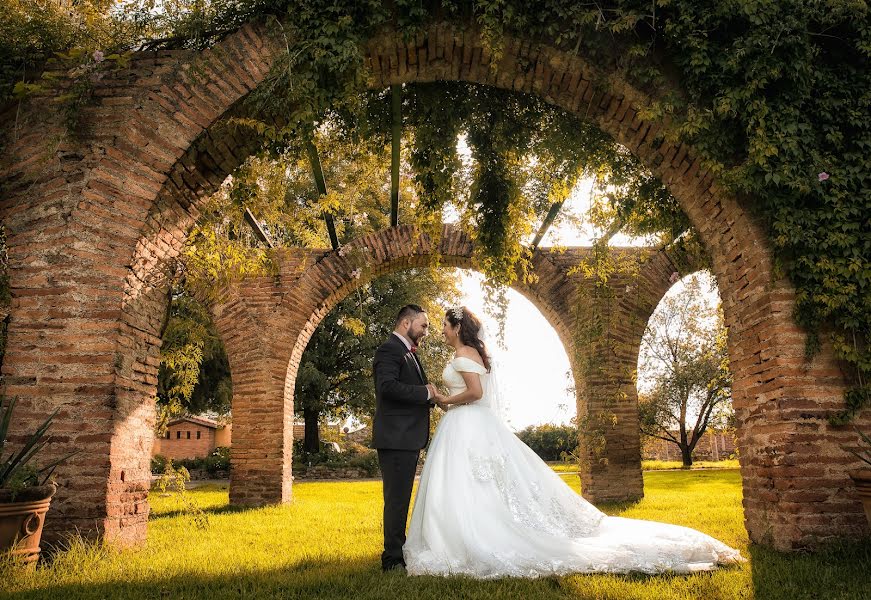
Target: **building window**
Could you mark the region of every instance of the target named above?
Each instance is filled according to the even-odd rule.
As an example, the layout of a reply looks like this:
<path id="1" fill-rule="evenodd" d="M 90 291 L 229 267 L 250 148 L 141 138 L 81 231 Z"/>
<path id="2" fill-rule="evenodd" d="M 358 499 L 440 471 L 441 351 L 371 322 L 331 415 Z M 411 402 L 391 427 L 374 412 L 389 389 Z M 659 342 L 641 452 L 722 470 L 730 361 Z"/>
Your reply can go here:
<path id="1" fill-rule="evenodd" d="M 168 431 L 166 433 L 166 439 L 170 439 L 171 437 L 171 433 L 172 432 Z"/>
<path id="2" fill-rule="evenodd" d="M 176 439 L 181 439 L 181 432 L 179 429 L 176 433 Z"/>
<path id="3" fill-rule="evenodd" d="M 201 431 L 198 430 L 196 433 L 196 439 L 201 439 Z"/>
<path id="4" fill-rule="evenodd" d="M 189 431 L 186 432 L 186 437 L 187 439 L 191 439 L 191 432 Z"/>

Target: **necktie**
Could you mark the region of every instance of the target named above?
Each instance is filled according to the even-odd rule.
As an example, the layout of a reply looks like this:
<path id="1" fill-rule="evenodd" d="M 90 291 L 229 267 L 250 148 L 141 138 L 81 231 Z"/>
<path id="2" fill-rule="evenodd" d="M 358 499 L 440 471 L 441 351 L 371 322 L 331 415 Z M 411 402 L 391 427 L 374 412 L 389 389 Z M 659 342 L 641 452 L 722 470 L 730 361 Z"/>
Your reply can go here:
<path id="1" fill-rule="evenodd" d="M 410 350 L 413 356 L 413 360 L 421 378 L 422 379 L 424 378 L 423 373 L 417 358 L 416 355 L 417 348 L 416 346 L 412 346 Z"/>

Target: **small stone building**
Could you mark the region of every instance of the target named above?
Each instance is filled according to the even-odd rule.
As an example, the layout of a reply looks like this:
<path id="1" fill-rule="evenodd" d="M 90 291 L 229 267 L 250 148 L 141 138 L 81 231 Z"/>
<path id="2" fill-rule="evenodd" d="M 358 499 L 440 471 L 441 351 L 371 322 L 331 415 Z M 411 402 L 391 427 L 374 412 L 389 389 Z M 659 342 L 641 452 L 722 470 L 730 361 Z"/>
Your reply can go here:
<path id="1" fill-rule="evenodd" d="M 203 417 L 189 416 L 180 418 L 170 422 L 164 435 L 155 439 L 151 455 L 159 454 L 174 459 L 201 458 L 207 456 L 218 446 L 230 446 L 231 428 L 230 424 L 220 424 L 216 421 Z"/>

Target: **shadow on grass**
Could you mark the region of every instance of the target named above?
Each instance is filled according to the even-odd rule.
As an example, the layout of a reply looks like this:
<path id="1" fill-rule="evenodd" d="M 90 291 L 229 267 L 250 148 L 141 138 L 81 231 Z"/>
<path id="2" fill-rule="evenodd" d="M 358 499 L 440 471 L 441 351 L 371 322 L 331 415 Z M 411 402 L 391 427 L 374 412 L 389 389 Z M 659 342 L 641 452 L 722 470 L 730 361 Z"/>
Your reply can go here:
<path id="1" fill-rule="evenodd" d="M 35 590 L 13 592 L 2 597 L 17 600 L 56 598 L 67 600 L 102 600 L 108 598 L 122 598 L 132 600 L 161 598 L 222 600 L 243 598 L 247 600 L 298 599 L 313 600 L 343 598 L 358 600 L 373 600 L 387 598 L 413 598 L 417 600 L 445 600 L 449 598 L 461 598 L 465 600 L 490 600 L 496 598 L 521 598 L 525 600 L 565 600 L 581 598 L 619 598 L 627 583 L 634 592 L 649 585 L 677 585 L 688 580 L 688 576 L 675 574 L 649 575 L 638 573 L 622 575 L 580 575 L 567 578 L 547 577 L 536 579 L 509 578 L 485 581 L 464 577 L 408 576 L 398 573 L 381 574 L 378 556 L 353 560 L 337 560 L 314 557 L 280 568 L 266 570 L 244 569 L 222 575 L 206 575 L 196 572 L 168 577 L 153 576 L 137 579 L 137 574 L 132 573 L 124 579 L 109 582 L 44 585 Z M 576 589 L 578 582 L 591 582 L 598 591 L 592 597 Z"/>
<path id="2" fill-rule="evenodd" d="M 801 600 L 805 599 L 846 600 L 858 600 L 871 598 L 871 538 L 854 542 L 839 542 L 821 548 L 815 552 L 783 553 L 759 546 L 750 546 L 749 551 L 752 567 L 752 581 L 755 598 L 769 600 Z"/>
<path id="3" fill-rule="evenodd" d="M 634 500 L 603 502 L 597 503 L 594 505 L 601 511 L 612 516 L 621 514 L 626 511 L 637 506 L 643 502 L 643 497 L 638 499 Z"/>
<path id="4" fill-rule="evenodd" d="M 736 567 L 729 567 L 718 573 L 689 576 L 671 574 L 655 575 L 580 576 L 565 578 L 478 580 L 462 577 L 407 577 L 399 573 L 381 574 L 377 554 L 365 557 L 341 560 L 331 556 L 313 556 L 279 567 L 265 569 L 240 565 L 224 573 L 208 574 L 191 565 L 191 572 L 166 574 L 139 570 L 125 573 L 123 579 L 89 582 L 89 573 L 53 573 L 56 578 L 76 577 L 82 581 L 70 583 L 39 579 L 29 583 L 40 587 L 22 592 L 9 587 L 3 597 L 18 600 L 53 598 L 72 600 L 120 598 L 133 600 L 170 598 L 175 599 L 312 599 L 353 598 L 357 600 L 373 600 L 377 598 L 412 598 L 424 600 L 514 598 L 533 600 L 564 600 L 570 598 L 647 598 L 670 597 L 743 598 L 750 589 L 723 584 L 721 573 L 740 572 Z M 757 600 L 800 600 L 809 599 L 858 600 L 870 597 L 871 540 L 863 542 L 833 546 L 816 553 L 784 554 L 757 547 L 750 547 L 753 598 Z M 704 596 L 685 596 L 701 590 L 710 593 Z M 659 595 L 674 587 L 674 594 Z"/>
<path id="5" fill-rule="evenodd" d="M 536 600 L 565 599 L 572 597 L 559 578 L 554 577 L 535 580 L 507 579 L 484 581 L 461 577 L 409 577 L 399 573 L 382 574 L 378 557 L 373 555 L 370 559 L 345 560 L 307 559 L 279 569 L 263 570 L 242 570 L 224 575 L 206 575 L 194 573 L 163 578 L 156 575 L 139 581 L 135 572 L 125 579 L 110 582 L 45 585 L 35 590 L 9 592 L 2 597 L 17 600 L 52 598 L 71 600 L 121 598 L 133 600 L 162 598 L 223 600 L 244 598 L 249 600 L 294 598 L 317 599 L 352 598 L 356 600 L 371 600 L 383 598 L 412 598 L 424 600 L 514 598 Z"/>
<path id="6" fill-rule="evenodd" d="M 201 509 L 204 513 L 217 515 L 221 514 L 242 513 L 254 510 L 258 510 L 263 507 L 253 507 L 237 505 L 221 505 Z M 189 514 L 189 511 L 180 508 L 174 510 L 149 513 L 149 522 L 169 518 L 173 518 Z"/>

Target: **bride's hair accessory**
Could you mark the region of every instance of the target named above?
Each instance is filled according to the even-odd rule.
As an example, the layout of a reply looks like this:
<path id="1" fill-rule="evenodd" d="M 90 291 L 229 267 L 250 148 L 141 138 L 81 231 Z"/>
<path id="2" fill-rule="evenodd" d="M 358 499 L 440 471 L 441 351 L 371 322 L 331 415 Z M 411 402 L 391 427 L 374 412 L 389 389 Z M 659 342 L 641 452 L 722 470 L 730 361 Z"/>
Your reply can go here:
<path id="1" fill-rule="evenodd" d="M 462 321 L 464 317 L 464 308 L 461 306 L 457 306 L 455 307 L 449 308 L 447 312 L 457 321 Z"/>

